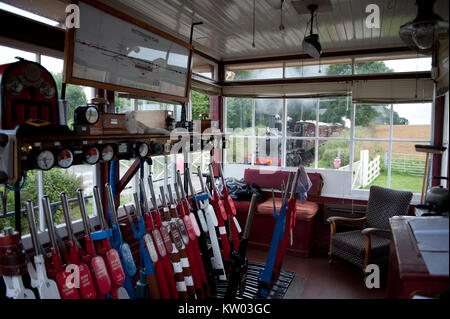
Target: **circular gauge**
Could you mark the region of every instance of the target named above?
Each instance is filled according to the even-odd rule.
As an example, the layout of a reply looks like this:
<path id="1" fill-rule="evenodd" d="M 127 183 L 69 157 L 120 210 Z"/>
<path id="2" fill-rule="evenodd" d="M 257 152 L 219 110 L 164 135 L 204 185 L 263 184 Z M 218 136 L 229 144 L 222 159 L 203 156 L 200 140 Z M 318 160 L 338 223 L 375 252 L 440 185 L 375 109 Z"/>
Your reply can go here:
<path id="1" fill-rule="evenodd" d="M 41 71 L 37 63 L 29 63 L 27 64 L 26 65 L 24 71 L 25 76 L 27 80 L 33 82 L 37 82 L 41 77 Z"/>
<path id="2" fill-rule="evenodd" d="M 113 149 L 112 145 L 107 145 L 102 148 L 101 156 L 102 160 L 108 162 L 112 160 L 115 154 L 114 147 Z"/>
<path id="3" fill-rule="evenodd" d="M 97 163 L 99 161 L 100 157 L 100 152 L 98 148 L 96 147 L 89 147 L 85 152 L 85 160 L 87 163 L 92 165 Z"/>
<path id="4" fill-rule="evenodd" d="M 57 158 L 57 165 L 62 168 L 66 168 L 70 167 L 73 163 L 74 159 L 74 155 L 72 151 L 68 149 L 64 149 L 58 153 Z"/>
<path id="5" fill-rule="evenodd" d="M 86 121 L 90 124 L 96 124 L 99 119 L 99 114 L 98 109 L 94 106 L 88 106 L 85 112 Z"/>
<path id="6" fill-rule="evenodd" d="M 40 87 L 40 92 L 45 98 L 50 99 L 54 97 L 56 93 L 56 89 L 54 86 L 47 82 L 43 82 Z"/>
<path id="7" fill-rule="evenodd" d="M 6 90 L 10 92 L 14 95 L 17 95 L 21 93 L 24 87 L 23 83 L 19 79 L 15 77 L 12 77 L 7 79 L 5 84 Z"/>
<path id="8" fill-rule="evenodd" d="M 44 170 L 48 170 L 54 166 L 55 162 L 55 158 L 54 154 L 50 151 L 46 150 L 39 152 L 36 157 L 36 162 L 38 169 Z"/>
<path id="9" fill-rule="evenodd" d="M 138 153 L 140 157 L 146 157 L 149 153 L 149 145 L 146 143 L 141 143 L 138 148 Z"/>

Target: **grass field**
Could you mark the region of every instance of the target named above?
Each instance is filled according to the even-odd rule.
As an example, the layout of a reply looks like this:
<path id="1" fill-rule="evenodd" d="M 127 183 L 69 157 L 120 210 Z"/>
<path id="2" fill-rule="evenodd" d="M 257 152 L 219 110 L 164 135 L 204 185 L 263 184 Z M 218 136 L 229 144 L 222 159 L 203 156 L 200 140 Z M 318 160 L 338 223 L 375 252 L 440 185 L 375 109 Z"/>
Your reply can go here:
<path id="1" fill-rule="evenodd" d="M 391 175 L 391 183 L 390 188 L 395 189 L 405 190 L 409 190 L 415 193 L 420 193 L 422 189 L 422 181 L 423 177 L 419 176 L 413 176 L 404 174 L 400 174 L 393 171 Z M 368 186 L 364 189 L 369 189 L 371 185 L 376 185 L 386 187 L 387 185 L 387 171 L 382 171 L 378 177 Z"/>

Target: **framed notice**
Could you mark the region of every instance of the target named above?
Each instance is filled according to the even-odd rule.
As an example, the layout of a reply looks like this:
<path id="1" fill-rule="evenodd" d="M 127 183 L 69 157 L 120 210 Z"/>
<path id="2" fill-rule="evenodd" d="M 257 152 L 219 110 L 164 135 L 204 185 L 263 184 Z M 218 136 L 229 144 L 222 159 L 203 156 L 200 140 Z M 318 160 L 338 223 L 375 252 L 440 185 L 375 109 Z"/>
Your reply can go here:
<path id="1" fill-rule="evenodd" d="M 193 49 L 191 45 L 110 7 L 91 0 L 78 1 L 80 12 L 80 28 L 70 28 L 66 33 L 65 56 L 65 82 L 69 83 L 134 94 L 138 94 L 184 102 L 188 100 L 191 74 L 191 57 Z"/>

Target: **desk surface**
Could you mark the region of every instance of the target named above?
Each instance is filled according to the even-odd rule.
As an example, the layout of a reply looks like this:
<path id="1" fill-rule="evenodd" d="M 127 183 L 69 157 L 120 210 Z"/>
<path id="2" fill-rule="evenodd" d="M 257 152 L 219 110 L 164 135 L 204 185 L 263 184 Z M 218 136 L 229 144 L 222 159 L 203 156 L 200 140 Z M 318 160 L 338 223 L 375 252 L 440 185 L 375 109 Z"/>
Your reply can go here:
<path id="1" fill-rule="evenodd" d="M 397 216 L 390 219 L 390 223 L 392 231 L 392 239 L 398 265 L 399 275 L 401 279 L 406 279 L 409 277 L 419 278 L 417 277 L 424 277 L 431 280 L 435 279 L 437 280 L 448 279 L 448 275 L 430 275 L 429 271 L 417 244 L 414 234 L 410 226 L 409 221 L 416 219 L 431 218 L 440 219 L 446 217 L 424 217 L 402 216 Z"/>

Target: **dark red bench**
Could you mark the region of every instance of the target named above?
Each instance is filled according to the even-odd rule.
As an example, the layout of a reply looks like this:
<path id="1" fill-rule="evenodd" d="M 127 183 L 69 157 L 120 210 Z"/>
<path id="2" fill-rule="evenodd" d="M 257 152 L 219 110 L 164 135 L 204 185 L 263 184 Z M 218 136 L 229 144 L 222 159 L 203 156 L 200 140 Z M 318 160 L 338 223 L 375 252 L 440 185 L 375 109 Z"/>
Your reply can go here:
<path id="1" fill-rule="evenodd" d="M 247 184 L 255 183 L 263 189 L 265 199 L 257 205 L 257 210 L 254 218 L 249 240 L 249 247 L 268 250 L 272 237 L 275 221 L 273 217 L 273 204 L 271 194 L 271 189 L 280 190 L 283 180 L 286 185 L 290 173 L 286 171 L 272 171 L 271 175 L 264 171 L 257 169 L 246 169 L 244 173 L 244 180 Z M 296 208 L 297 212 L 296 219 L 296 225 L 294 231 L 294 239 L 292 247 L 287 247 L 286 252 L 291 255 L 307 257 L 312 249 L 313 243 L 314 217 L 318 211 L 319 207 L 315 202 L 311 201 L 312 198 L 320 196 L 323 184 L 323 180 L 320 173 L 307 173 L 313 185 L 308 193 L 308 200 L 302 205 L 297 199 Z M 249 201 L 235 201 L 235 205 L 238 213 L 238 219 L 242 227 L 244 227 L 250 203 Z M 282 202 L 279 191 L 276 195 L 276 205 L 279 211 Z"/>

